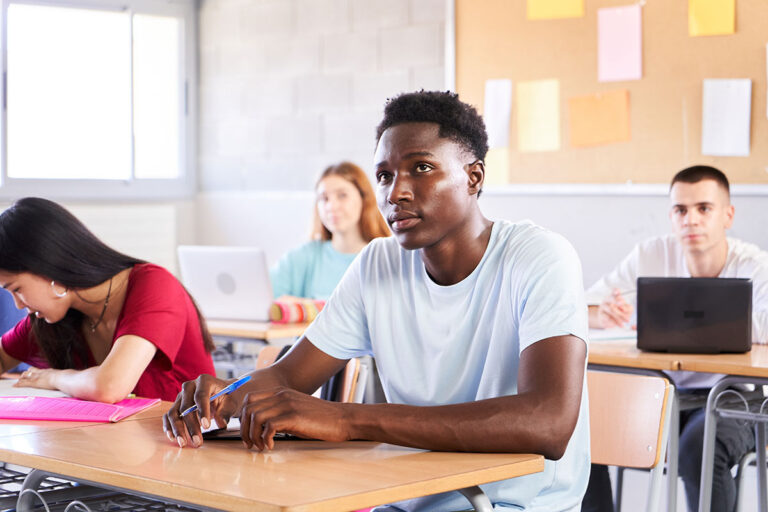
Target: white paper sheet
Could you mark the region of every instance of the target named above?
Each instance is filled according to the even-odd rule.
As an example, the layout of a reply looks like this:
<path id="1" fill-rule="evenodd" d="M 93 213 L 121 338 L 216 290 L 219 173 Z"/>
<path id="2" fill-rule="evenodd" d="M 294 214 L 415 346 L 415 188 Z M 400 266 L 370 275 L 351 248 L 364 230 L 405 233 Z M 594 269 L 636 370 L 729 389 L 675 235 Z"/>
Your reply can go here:
<path id="1" fill-rule="evenodd" d="M 702 108 L 703 115 L 702 128 L 702 154 L 716 156 L 749 156 L 750 148 L 751 79 L 705 79 L 703 83 Z"/>
<path id="2" fill-rule="evenodd" d="M 494 79 L 485 81 L 485 92 L 483 114 L 488 136 L 489 149 L 509 147 L 509 136 L 512 94 L 512 81 L 508 79 Z"/>
<path id="3" fill-rule="evenodd" d="M 637 337 L 637 331 L 633 329 L 617 328 L 611 328 L 607 329 L 590 329 L 588 333 L 589 341 L 618 340 L 628 340 L 630 339 L 635 340 Z"/>
<path id="4" fill-rule="evenodd" d="M 0 379 L 0 396 L 27 396 L 50 397 L 65 397 L 70 396 L 58 390 L 41 389 L 37 388 L 23 387 L 14 387 L 14 385 L 17 381 L 17 379 Z"/>

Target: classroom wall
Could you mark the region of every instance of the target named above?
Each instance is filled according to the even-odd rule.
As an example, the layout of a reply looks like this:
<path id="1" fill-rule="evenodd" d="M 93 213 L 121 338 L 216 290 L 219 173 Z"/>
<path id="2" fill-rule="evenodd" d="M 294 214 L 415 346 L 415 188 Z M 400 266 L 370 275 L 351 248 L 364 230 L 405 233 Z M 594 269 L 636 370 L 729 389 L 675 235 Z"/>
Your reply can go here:
<path id="1" fill-rule="evenodd" d="M 62 205 L 69 210 L 95 234 L 98 238 L 111 247 L 131 256 L 158 264 L 176 273 L 177 269 L 176 245 L 194 243 L 197 237 L 196 228 L 192 222 L 195 216 L 196 201 L 191 199 L 165 202 L 125 202 L 113 203 L 62 201 Z M 0 203 L 0 211 L 10 207 L 12 202 Z"/>
<path id="2" fill-rule="evenodd" d="M 200 10 L 200 185 L 195 220 L 197 243 L 255 245 L 266 248 L 270 261 L 306 239 L 313 198 L 314 176 L 329 163 L 348 157 L 370 171 L 373 146 L 373 132 L 386 97 L 403 90 L 446 88 L 444 35 L 449 3 L 443 0 L 203 0 Z M 659 192 L 645 195 L 564 193 L 558 188 L 533 193 L 488 189 L 480 200 L 483 209 L 491 218 L 529 219 L 565 235 L 580 253 L 587 285 L 616 263 L 640 238 L 668 232 L 667 202 L 663 186 Z M 737 214 L 732 234 L 768 249 L 768 231 L 761 227 L 767 219 L 765 206 L 768 197 L 738 193 L 734 198 Z M 669 169 L 670 178 L 678 169 Z"/>
<path id="3" fill-rule="evenodd" d="M 320 171 L 332 163 L 348 158 L 369 170 L 374 144 L 375 126 L 380 118 L 385 99 L 401 91 L 440 88 L 444 82 L 444 0 L 202 0 L 199 11 L 200 106 L 199 147 L 199 175 L 201 192 L 220 191 L 308 190 Z"/>
<path id="4" fill-rule="evenodd" d="M 628 253 L 636 242 L 647 237 L 667 233 L 669 229 L 667 198 L 662 195 L 641 197 L 581 195 L 522 195 L 487 191 L 480 199 L 481 208 L 489 218 L 515 220 L 528 219 L 566 236 L 576 248 L 582 260 L 585 285 L 590 285 Z M 268 259 L 272 262 L 288 249 L 307 240 L 313 197 L 311 191 L 279 193 L 247 191 L 243 192 L 213 192 L 201 194 L 198 199 L 198 238 L 206 243 L 261 246 L 266 250 Z M 768 234 L 763 227 L 766 219 L 766 196 L 733 196 L 736 213 L 735 224 L 729 235 L 756 243 L 764 248 L 768 248 Z M 295 226 L 293 230 L 285 229 L 285 226 Z"/>

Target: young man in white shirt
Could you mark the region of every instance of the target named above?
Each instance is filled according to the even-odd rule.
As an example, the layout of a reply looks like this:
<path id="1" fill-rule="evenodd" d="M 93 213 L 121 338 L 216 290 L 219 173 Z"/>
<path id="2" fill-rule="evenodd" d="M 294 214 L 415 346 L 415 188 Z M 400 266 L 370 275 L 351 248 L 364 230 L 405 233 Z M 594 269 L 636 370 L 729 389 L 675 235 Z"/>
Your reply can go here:
<path id="1" fill-rule="evenodd" d="M 483 217 L 477 202 L 483 183 L 487 138 L 481 117 L 453 93 L 423 92 L 403 94 L 387 102 L 384 119 L 378 128 L 375 157 L 376 191 L 380 209 L 395 236 L 373 241 L 356 258 L 315 322 L 287 355 L 272 367 L 254 373 L 251 382 L 209 407 L 208 397 L 227 384 L 207 375 L 187 384 L 163 420 L 170 439 L 182 446 L 201 445 L 200 426 L 241 411 L 242 437 L 249 448 L 272 449 L 275 431 L 331 441 L 363 439 L 435 450 L 491 452 L 535 452 L 547 456 L 544 472 L 481 486 L 497 509 L 540 511 L 578 510 L 589 475 L 589 428 L 585 385 L 587 313 L 578 257 L 565 238 L 528 223 L 493 222 Z M 375 355 L 388 404 L 346 404 L 323 401 L 308 395 L 345 365 L 349 357 Z M 385 506 L 379 510 L 466 510 L 467 501 L 457 493 L 445 493 Z M 179 419 L 179 411 L 196 403 L 201 413 Z"/>
<path id="2" fill-rule="evenodd" d="M 587 290 L 590 328 L 624 327 L 630 324 L 634 307 L 635 291 L 637 277 L 730 277 L 751 278 L 753 283 L 752 336 L 754 343 L 768 343 L 768 254 L 754 245 L 725 236 L 733 222 L 735 210 L 730 201 L 728 178 L 720 171 L 710 166 L 693 166 L 680 171 L 672 180 L 670 191 L 670 217 L 674 234 L 650 239 L 638 244 L 617 267 Z M 721 420 L 718 424 L 712 497 L 712 510 L 731 511 L 735 508 L 736 488 L 730 470 L 743 454 L 755 448 L 751 426 Z M 685 488 L 689 509 L 696 510 L 698 505 L 704 422 L 704 409 L 700 408 L 681 413 L 680 454 L 679 467 Z M 594 466 L 583 510 L 610 510 L 610 484 L 605 467 Z M 680 392 L 704 393 L 720 379 L 721 375 L 680 371 L 668 374 Z"/>

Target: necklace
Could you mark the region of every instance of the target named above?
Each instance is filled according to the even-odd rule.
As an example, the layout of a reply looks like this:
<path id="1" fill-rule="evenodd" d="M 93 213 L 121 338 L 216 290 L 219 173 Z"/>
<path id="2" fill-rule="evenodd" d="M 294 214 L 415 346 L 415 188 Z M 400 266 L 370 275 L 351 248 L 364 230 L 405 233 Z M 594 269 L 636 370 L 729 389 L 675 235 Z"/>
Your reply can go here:
<path id="1" fill-rule="evenodd" d="M 108 305 L 111 293 L 112 282 L 113 278 L 111 278 L 109 284 L 108 291 L 100 314 L 95 323 L 89 319 L 90 329 L 92 333 L 95 332 L 96 328 L 99 326 L 103 319 Z"/>

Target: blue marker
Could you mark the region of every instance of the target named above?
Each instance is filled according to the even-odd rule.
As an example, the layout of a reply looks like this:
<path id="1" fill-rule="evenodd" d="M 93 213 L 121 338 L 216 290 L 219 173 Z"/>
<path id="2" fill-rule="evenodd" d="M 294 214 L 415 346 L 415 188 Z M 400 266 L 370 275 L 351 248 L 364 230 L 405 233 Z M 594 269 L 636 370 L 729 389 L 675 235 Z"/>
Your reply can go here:
<path id="1" fill-rule="evenodd" d="M 238 379 L 210 397 L 210 402 L 217 398 L 223 395 L 228 394 L 234 391 L 240 387 L 251 379 L 251 375 L 247 375 Z M 180 417 L 183 417 L 194 411 L 198 410 L 198 405 L 194 405 L 184 410 L 180 415 Z"/>

